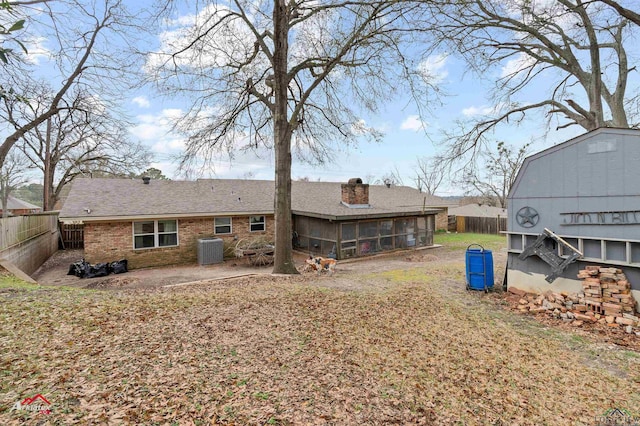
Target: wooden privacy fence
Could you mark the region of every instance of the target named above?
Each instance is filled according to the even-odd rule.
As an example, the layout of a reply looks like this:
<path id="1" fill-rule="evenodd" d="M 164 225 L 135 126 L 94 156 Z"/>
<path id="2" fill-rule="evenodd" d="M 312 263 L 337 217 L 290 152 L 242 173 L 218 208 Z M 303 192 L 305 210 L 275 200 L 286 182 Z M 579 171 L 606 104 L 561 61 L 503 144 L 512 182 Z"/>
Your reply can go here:
<path id="1" fill-rule="evenodd" d="M 58 220 L 58 213 L 43 213 L 41 214 L 36 214 L 3 218 L 0 218 L 0 251 L 7 249 L 21 243 L 35 238 L 41 235 L 52 232 L 57 228 Z"/>
<path id="2" fill-rule="evenodd" d="M 35 272 L 57 249 L 57 242 L 59 237 L 58 226 L 58 212 L 53 212 L 12 217 L 0 218 L 0 258 L 29 275 Z"/>
<path id="3" fill-rule="evenodd" d="M 474 217 L 456 216 L 456 231 L 460 233 L 466 232 L 469 233 L 494 234 L 498 234 L 502 231 L 507 231 L 507 217 Z"/>
<path id="4" fill-rule="evenodd" d="M 83 248 L 83 237 L 84 225 L 80 224 L 62 224 L 61 222 L 60 228 L 61 232 L 61 236 L 62 242 L 64 249 L 79 249 Z"/>

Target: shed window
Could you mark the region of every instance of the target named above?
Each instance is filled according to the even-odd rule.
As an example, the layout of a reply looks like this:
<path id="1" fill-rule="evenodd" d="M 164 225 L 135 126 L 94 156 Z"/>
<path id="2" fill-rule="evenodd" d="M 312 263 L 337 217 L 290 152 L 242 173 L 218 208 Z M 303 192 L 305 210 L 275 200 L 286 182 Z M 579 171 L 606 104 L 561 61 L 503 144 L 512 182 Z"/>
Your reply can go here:
<path id="1" fill-rule="evenodd" d="M 266 227 L 265 226 L 265 216 L 251 216 L 250 219 L 250 231 L 253 232 L 261 231 L 265 231 Z"/>
<path id="2" fill-rule="evenodd" d="M 142 221 L 133 223 L 134 245 L 134 249 L 141 249 L 163 247 L 178 246 L 177 220 L 158 220 L 156 221 Z"/>
<path id="3" fill-rule="evenodd" d="M 229 217 L 220 217 L 214 219 L 214 234 L 232 234 L 232 219 Z"/>

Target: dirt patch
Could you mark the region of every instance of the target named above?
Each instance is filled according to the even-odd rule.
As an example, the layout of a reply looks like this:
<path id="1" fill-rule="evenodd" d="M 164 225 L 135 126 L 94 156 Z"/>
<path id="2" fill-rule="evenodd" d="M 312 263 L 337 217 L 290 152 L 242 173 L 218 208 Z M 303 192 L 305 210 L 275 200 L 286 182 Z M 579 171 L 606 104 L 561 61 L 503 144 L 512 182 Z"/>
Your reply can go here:
<path id="1" fill-rule="evenodd" d="M 67 274 L 71 264 L 83 258 L 83 250 L 61 250 L 56 253 L 40 267 L 32 277 L 40 284 L 45 285 L 108 289 L 137 288 L 153 288 L 192 282 L 223 279 L 246 275 L 250 276 L 270 274 L 273 267 L 257 267 L 240 260 L 231 259 L 217 265 L 187 265 L 133 270 L 116 278 L 115 276 L 83 279 Z M 355 273 L 373 273 L 396 269 L 418 268 L 425 263 L 447 263 L 464 261 L 464 254 L 449 252 L 440 247 L 419 251 L 387 253 L 369 257 L 338 262 L 335 275 L 335 286 L 348 290 L 368 289 L 371 285 L 360 280 L 351 280 Z M 295 253 L 294 259 L 299 271 L 303 271 L 307 254 Z M 500 253 L 496 253 L 496 266 L 506 258 Z M 316 273 L 304 273 L 305 276 L 312 276 Z M 326 274 L 319 275 L 324 278 Z"/>
<path id="2" fill-rule="evenodd" d="M 34 273 L 33 277 L 39 284 L 47 286 L 65 286 L 83 288 L 113 289 L 154 288 L 175 284 L 226 278 L 237 276 L 270 273 L 271 267 L 256 267 L 234 259 L 226 261 L 220 264 L 210 265 L 184 265 L 154 268 L 136 269 L 123 274 L 94 278 L 81 278 L 71 275 L 67 275 L 71 264 L 83 259 L 83 250 L 70 250 L 66 251 L 60 250 L 52 256 Z"/>
<path id="3" fill-rule="evenodd" d="M 126 287 L 132 287 L 140 285 L 140 279 L 136 277 L 112 277 L 110 278 L 105 278 L 92 280 L 90 283 L 85 286 L 85 288 L 92 289 L 111 289 L 116 288 L 120 289 Z"/>
<path id="4" fill-rule="evenodd" d="M 416 254 L 411 254 L 404 257 L 404 260 L 408 262 L 436 262 L 440 260 L 438 256 L 434 254 L 429 254 L 420 253 Z"/>

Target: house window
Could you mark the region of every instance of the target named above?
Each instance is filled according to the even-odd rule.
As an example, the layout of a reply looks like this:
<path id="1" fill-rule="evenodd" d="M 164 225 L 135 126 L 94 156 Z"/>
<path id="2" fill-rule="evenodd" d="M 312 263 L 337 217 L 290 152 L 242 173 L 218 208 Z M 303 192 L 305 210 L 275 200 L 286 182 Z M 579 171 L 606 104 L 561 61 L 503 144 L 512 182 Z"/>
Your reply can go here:
<path id="1" fill-rule="evenodd" d="M 214 234 L 232 234 L 232 219 L 229 217 L 214 218 Z"/>
<path id="2" fill-rule="evenodd" d="M 250 219 L 250 231 L 253 232 L 261 231 L 265 231 L 265 216 L 251 216 Z"/>
<path id="3" fill-rule="evenodd" d="M 134 248 L 139 249 L 163 247 L 178 246 L 177 225 L 177 220 L 158 220 L 156 221 L 142 221 L 133 223 L 134 243 Z"/>

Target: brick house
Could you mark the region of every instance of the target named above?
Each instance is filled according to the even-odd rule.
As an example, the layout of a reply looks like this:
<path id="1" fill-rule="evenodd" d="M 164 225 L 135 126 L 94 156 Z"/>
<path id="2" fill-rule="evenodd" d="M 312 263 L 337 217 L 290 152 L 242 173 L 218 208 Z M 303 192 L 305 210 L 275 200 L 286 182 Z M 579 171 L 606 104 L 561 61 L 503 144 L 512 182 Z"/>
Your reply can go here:
<path id="1" fill-rule="evenodd" d="M 32 204 L 9 195 L 7 198 L 7 210 L 9 214 L 14 216 L 21 215 L 26 215 L 31 214 L 38 213 L 42 212 L 42 208 L 38 206 Z M 3 212 L 2 207 L 0 202 L 0 216 Z"/>
<path id="2" fill-rule="evenodd" d="M 274 181 L 205 179 L 194 181 L 172 181 L 129 179 L 82 179 L 75 180 L 60 213 L 60 222 L 84 224 L 84 248 L 86 260 L 92 263 L 111 261 L 126 258 L 131 268 L 193 263 L 197 261 L 198 238 L 218 237 L 224 240 L 226 254 L 230 255 L 237 240 L 258 238 L 273 241 L 275 228 L 274 215 Z M 294 230 L 293 243 L 298 249 L 324 255 L 332 252 L 338 258 L 369 255 L 381 251 L 432 245 L 434 229 L 446 229 L 447 218 L 446 203 L 439 198 L 423 194 L 413 188 L 363 184 L 360 179 L 352 179 L 347 183 L 323 182 L 292 182 L 292 203 Z"/>

